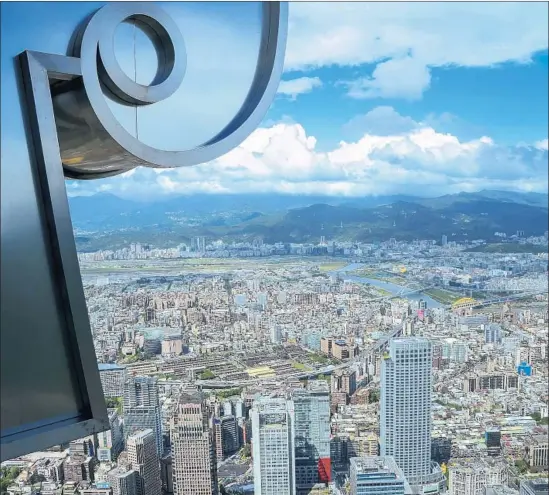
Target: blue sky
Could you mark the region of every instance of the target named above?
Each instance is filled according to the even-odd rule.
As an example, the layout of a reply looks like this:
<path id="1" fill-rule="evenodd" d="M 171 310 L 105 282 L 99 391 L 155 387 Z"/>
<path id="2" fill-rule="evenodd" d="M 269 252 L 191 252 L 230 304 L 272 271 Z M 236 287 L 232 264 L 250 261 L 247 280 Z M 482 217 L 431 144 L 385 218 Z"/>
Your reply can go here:
<path id="1" fill-rule="evenodd" d="M 352 79 L 354 74 L 370 74 L 375 67 L 372 63 L 355 68 L 333 67 L 307 71 L 296 71 L 285 74 L 284 80 L 298 80 L 302 78 L 318 78 L 312 91 L 299 95 L 295 100 L 278 96 L 267 117 L 276 121 L 288 116 L 300 123 L 319 140 L 319 145 L 327 149 L 336 145 L 340 139 L 361 137 L 359 127 L 349 128 L 346 124 L 361 113 L 365 114 L 381 105 L 390 106 L 398 112 L 415 120 L 436 119 L 438 131 L 454 133 L 458 138 L 469 140 L 484 134 L 502 144 L 513 145 L 519 142 L 532 143 L 547 136 L 548 78 L 548 60 L 547 51 L 540 51 L 532 55 L 532 62 L 527 64 L 501 63 L 494 67 L 470 68 L 466 67 L 432 68 L 432 83 L 420 98 L 409 99 L 396 97 L 360 99 L 349 97 L 337 81 L 344 79 Z M 307 83 L 302 81 L 303 88 L 307 87 Z"/>
<path id="2" fill-rule="evenodd" d="M 290 3 L 290 22 L 283 83 L 261 127 L 237 149 L 211 163 L 183 169 L 159 171 L 141 168 L 113 179 L 67 184 L 70 195 L 107 191 L 123 196 L 146 199 L 158 196 L 202 192 L 272 192 L 353 195 L 408 193 L 432 195 L 489 188 L 543 192 L 547 190 L 548 82 L 548 14 L 547 3 L 306 3 Z M 211 136 L 232 115 L 247 91 L 259 31 L 259 9 L 257 4 L 186 4 L 183 15 L 167 2 L 164 8 L 181 23 L 190 56 L 187 86 L 177 99 L 149 111 L 172 124 L 154 128 L 174 147 L 195 145 Z"/>

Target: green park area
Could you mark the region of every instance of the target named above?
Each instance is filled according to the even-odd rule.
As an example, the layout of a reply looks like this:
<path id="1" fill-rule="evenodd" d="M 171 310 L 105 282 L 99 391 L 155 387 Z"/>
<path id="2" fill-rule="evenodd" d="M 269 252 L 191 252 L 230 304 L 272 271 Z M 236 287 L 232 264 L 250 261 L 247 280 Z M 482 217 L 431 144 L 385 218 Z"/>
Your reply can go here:
<path id="1" fill-rule="evenodd" d="M 17 477 L 18 477 L 21 471 L 19 468 L 15 467 L 1 467 L 0 490 L 1 494 L 7 493 L 8 487 L 12 485 Z"/>
<path id="2" fill-rule="evenodd" d="M 424 291 L 423 293 L 428 296 L 440 303 L 445 304 L 451 304 L 463 296 L 443 289 L 433 288 Z"/>
<path id="3" fill-rule="evenodd" d="M 311 368 L 302 363 L 293 361 L 295 362 L 292 362 L 292 367 L 297 370 L 302 371 L 310 371 L 311 369 Z"/>
<path id="4" fill-rule="evenodd" d="M 308 355 L 308 359 L 312 362 L 314 363 L 325 364 L 329 364 L 330 360 L 325 356 L 321 354 L 317 353 L 312 353 Z"/>
<path id="5" fill-rule="evenodd" d="M 106 400 L 106 404 L 107 408 L 111 408 L 115 409 L 119 413 L 117 414 L 122 414 L 123 410 L 123 397 L 107 397 Z"/>
<path id="6" fill-rule="evenodd" d="M 343 262 L 328 262 L 320 265 L 319 268 L 321 272 L 326 272 L 335 271 L 340 269 L 346 266 L 349 263 Z"/>
<path id="7" fill-rule="evenodd" d="M 382 274 L 377 270 L 370 268 L 359 268 L 351 272 L 352 275 L 362 277 L 373 279 L 382 280 L 383 278 Z"/>
<path id="8" fill-rule="evenodd" d="M 209 369 L 205 369 L 205 370 L 200 373 L 199 372 L 198 378 L 201 380 L 206 380 L 213 379 L 217 376 Z"/>
<path id="9" fill-rule="evenodd" d="M 226 399 L 230 397 L 239 396 L 241 393 L 243 389 L 241 388 L 233 388 L 229 389 L 217 390 L 214 393 L 218 399 Z"/>

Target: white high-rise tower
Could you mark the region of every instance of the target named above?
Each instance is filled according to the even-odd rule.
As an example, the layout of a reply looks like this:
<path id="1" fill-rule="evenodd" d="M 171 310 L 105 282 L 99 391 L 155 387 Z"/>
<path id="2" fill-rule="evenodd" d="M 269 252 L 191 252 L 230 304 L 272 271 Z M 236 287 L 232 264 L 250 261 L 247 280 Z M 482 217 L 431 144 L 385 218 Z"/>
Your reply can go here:
<path id="1" fill-rule="evenodd" d="M 262 397 L 255 402 L 251 411 L 252 425 L 252 434 L 254 485 L 254 495 L 295 495 L 294 417 L 293 402 L 282 398 L 272 398 Z"/>
<path id="2" fill-rule="evenodd" d="M 389 349 L 382 360 L 381 381 L 380 434 L 380 456 L 393 456 L 397 464 L 401 469 L 415 492 L 422 492 L 427 485 L 443 484 L 442 474 L 437 465 L 431 462 L 431 436 L 432 350 L 431 344 L 427 339 L 413 337 L 390 340 Z"/>

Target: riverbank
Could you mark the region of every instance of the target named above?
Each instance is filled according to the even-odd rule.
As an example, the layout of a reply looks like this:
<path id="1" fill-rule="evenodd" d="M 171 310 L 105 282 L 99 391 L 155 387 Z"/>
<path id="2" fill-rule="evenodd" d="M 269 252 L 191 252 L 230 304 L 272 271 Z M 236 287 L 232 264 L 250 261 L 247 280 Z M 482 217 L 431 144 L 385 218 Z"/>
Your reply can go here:
<path id="1" fill-rule="evenodd" d="M 426 303 L 428 308 L 440 308 L 445 305 L 426 294 L 422 292 L 410 294 L 405 294 L 410 288 L 390 282 L 383 281 L 376 279 L 348 274 L 351 272 L 355 272 L 362 266 L 359 264 L 351 264 L 330 273 L 335 275 L 339 273 L 344 274 L 346 279 L 358 283 L 368 284 L 385 291 L 392 295 L 413 301 L 417 301 L 422 300 Z M 399 295 L 404 292 L 404 295 Z"/>

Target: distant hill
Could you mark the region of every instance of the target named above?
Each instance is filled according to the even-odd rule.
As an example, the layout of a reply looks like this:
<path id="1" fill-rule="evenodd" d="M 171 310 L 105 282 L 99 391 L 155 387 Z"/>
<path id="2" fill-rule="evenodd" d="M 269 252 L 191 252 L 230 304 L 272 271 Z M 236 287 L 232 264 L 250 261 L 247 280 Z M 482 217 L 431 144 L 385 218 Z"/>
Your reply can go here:
<path id="1" fill-rule="evenodd" d="M 493 244 L 486 244 L 467 249 L 466 252 L 489 253 L 511 254 L 526 253 L 530 253 L 537 254 L 549 252 L 547 246 L 542 246 L 530 244 L 504 243 L 495 243 Z"/>
<path id="2" fill-rule="evenodd" d="M 440 239 L 442 235 L 447 235 L 449 240 L 457 240 L 492 239 L 495 232 L 505 232 L 513 235 L 517 230 L 523 230 L 526 235 L 542 235 L 547 227 L 548 214 L 547 209 L 533 206 L 490 200 L 471 200 L 466 202 L 456 202 L 445 207 L 433 208 L 414 203 L 402 202 L 370 208 L 351 208 L 343 206 L 315 205 L 290 211 L 278 221 L 238 225 L 231 230 L 229 234 L 236 235 L 263 236 L 266 243 L 276 240 L 287 242 L 317 241 L 322 234 L 328 239 L 336 239 L 354 241 L 382 241 L 393 237 L 400 240 L 427 239 Z"/>
<path id="3" fill-rule="evenodd" d="M 125 200 L 109 194 L 70 198 L 69 202 L 73 223 L 78 231 L 94 232 L 94 235 L 79 235 L 77 241 L 79 248 L 92 249 L 99 245 L 106 246 L 136 241 L 170 245 L 188 241 L 191 236 L 201 235 L 214 239 L 220 238 L 243 240 L 261 237 L 267 242 L 318 242 L 321 236 L 334 240 L 374 242 L 395 238 L 403 240 L 422 239 L 439 239 L 446 234 L 449 240 L 483 239 L 496 242 L 495 232 L 504 232 L 511 235 L 520 229 L 526 235 L 541 235 L 547 230 L 548 216 L 548 196 L 544 194 L 497 191 L 482 191 L 477 193 L 462 193 L 434 198 L 422 198 L 410 196 L 384 196 L 357 198 L 269 195 L 199 195 L 165 199 L 150 204 Z"/>
<path id="4" fill-rule="evenodd" d="M 292 209 L 305 207 L 315 204 L 342 205 L 365 208 L 392 203 L 396 201 L 414 199 L 410 196 L 370 196 L 362 198 L 351 198 L 343 197 L 271 194 L 214 194 L 201 194 L 171 198 L 164 198 L 148 203 L 125 200 L 106 192 L 97 195 L 69 197 L 69 202 L 73 224 L 78 228 L 86 230 L 98 230 L 139 228 L 156 225 L 173 225 L 179 218 L 186 223 L 193 225 L 206 223 L 212 226 L 232 225 L 256 216 L 284 213 Z"/>
<path id="5" fill-rule="evenodd" d="M 549 196 L 546 194 L 526 192 L 499 191 L 495 190 L 482 190 L 484 191 L 470 193 L 465 192 L 433 198 L 421 199 L 417 200 L 420 204 L 434 208 L 442 208 L 459 203 L 461 204 L 470 202 L 481 201 L 493 201 L 504 202 L 549 208 Z"/>

